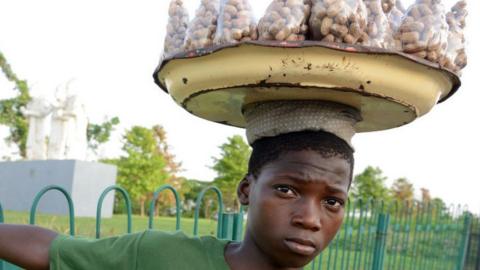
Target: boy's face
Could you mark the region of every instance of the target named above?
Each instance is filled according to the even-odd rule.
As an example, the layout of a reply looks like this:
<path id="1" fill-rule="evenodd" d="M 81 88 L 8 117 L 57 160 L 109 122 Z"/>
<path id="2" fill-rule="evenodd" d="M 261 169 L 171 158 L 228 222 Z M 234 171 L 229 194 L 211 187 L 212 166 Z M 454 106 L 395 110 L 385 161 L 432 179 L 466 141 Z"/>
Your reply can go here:
<path id="1" fill-rule="evenodd" d="M 239 194 L 241 202 L 249 205 L 247 232 L 246 237 L 250 237 L 256 248 L 266 256 L 272 264 L 280 268 L 303 267 L 316 257 L 329 243 L 335 236 L 342 223 L 344 215 L 344 206 L 347 201 L 350 178 L 350 165 L 346 160 L 339 157 L 324 158 L 315 151 L 306 150 L 286 153 L 276 160 L 265 165 L 256 179 L 251 178 L 243 181 L 239 186 Z"/>

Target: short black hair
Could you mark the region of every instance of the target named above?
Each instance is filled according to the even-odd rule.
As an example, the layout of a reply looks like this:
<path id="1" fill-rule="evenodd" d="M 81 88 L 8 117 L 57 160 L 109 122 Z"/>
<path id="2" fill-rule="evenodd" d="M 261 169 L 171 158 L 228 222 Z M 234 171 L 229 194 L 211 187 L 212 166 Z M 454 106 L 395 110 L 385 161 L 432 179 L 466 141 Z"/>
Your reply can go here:
<path id="1" fill-rule="evenodd" d="M 311 150 L 315 151 L 325 158 L 338 157 L 345 159 L 350 165 L 350 184 L 353 176 L 354 158 L 354 150 L 343 140 L 331 133 L 322 131 L 302 131 L 283 134 L 272 137 L 267 137 L 257 140 L 252 145 L 253 150 L 248 165 L 248 174 L 257 177 L 263 166 L 270 162 L 277 160 L 282 154 L 293 151 Z"/>

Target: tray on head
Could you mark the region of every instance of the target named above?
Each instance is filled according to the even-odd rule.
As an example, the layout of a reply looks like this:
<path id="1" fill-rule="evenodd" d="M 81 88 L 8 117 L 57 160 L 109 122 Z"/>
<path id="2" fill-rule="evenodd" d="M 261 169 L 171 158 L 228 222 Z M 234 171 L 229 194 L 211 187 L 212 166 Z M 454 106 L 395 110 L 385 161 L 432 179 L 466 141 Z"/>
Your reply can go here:
<path id="1" fill-rule="evenodd" d="M 403 53 L 365 47 L 311 41 L 297 42 L 262 42 L 256 41 L 209 48 L 177 55 L 161 62 L 154 75 L 156 83 L 174 99 L 178 104 L 191 113 L 205 119 L 238 127 L 244 127 L 245 123 L 242 112 L 244 106 L 251 103 L 276 100 L 320 100 L 340 103 L 359 109 L 364 119 L 356 125 L 357 132 L 384 130 L 404 125 L 429 112 L 436 104 L 449 98 L 460 87 L 460 80 L 455 74 L 434 64 Z"/>

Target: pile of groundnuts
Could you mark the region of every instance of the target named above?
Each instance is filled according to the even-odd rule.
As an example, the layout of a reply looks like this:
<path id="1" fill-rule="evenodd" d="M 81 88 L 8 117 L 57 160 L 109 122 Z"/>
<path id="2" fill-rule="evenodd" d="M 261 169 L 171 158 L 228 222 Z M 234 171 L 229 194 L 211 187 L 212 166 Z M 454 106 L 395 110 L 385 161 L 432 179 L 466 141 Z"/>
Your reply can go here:
<path id="1" fill-rule="evenodd" d="M 404 8 L 401 0 L 272 0 L 262 17 L 258 21 L 248 0 L 198 0 L 198 7 L 191 21 L 183 0 L 171 0 L 169 8 L 169 19 L 165 41 L 164 56 L 171 57 L 179 53 L 227 44 L 256 40 L 285 42 L 310 40 L 366 46 L 404 52 L 440 65 L 460 74 L 467 63 L 467 57 L 465 51 L 465 19 L 467 15 L 466 0 L 461 0 L 447 11 L 441 0 L 416 0 L 409 8 Z"/>

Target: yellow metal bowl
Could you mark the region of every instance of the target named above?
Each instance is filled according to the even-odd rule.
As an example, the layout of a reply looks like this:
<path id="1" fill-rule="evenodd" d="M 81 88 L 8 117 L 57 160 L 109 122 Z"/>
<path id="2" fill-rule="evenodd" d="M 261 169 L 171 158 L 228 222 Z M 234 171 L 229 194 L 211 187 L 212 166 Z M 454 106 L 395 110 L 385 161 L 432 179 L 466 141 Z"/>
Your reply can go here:
<path id="1" fill-rule="evenodd" d="M 446 100 L 460 87 L 460 80 L 455 74 L 432 63 L 401 53 L 365 47 L 310 41 L 303 42 L 250 42 L 209 48 L 178 55 L 172 58 L 162 60 L 154 75 L 155 81 L 164 91 L 168 92 L 177 103 L 191 113 L 202 118 L 216 122 L 238 127 L 245 127 L 245 122 L 242 112 L 244 106 L 251 103 L 276 100 L 321 100 L 344 104 L 356 108 L 361 112 L 363 120 L 356 125 L 357 132 L 384 130 L 404 125 L 429 112 L 437 103 Z"/>

